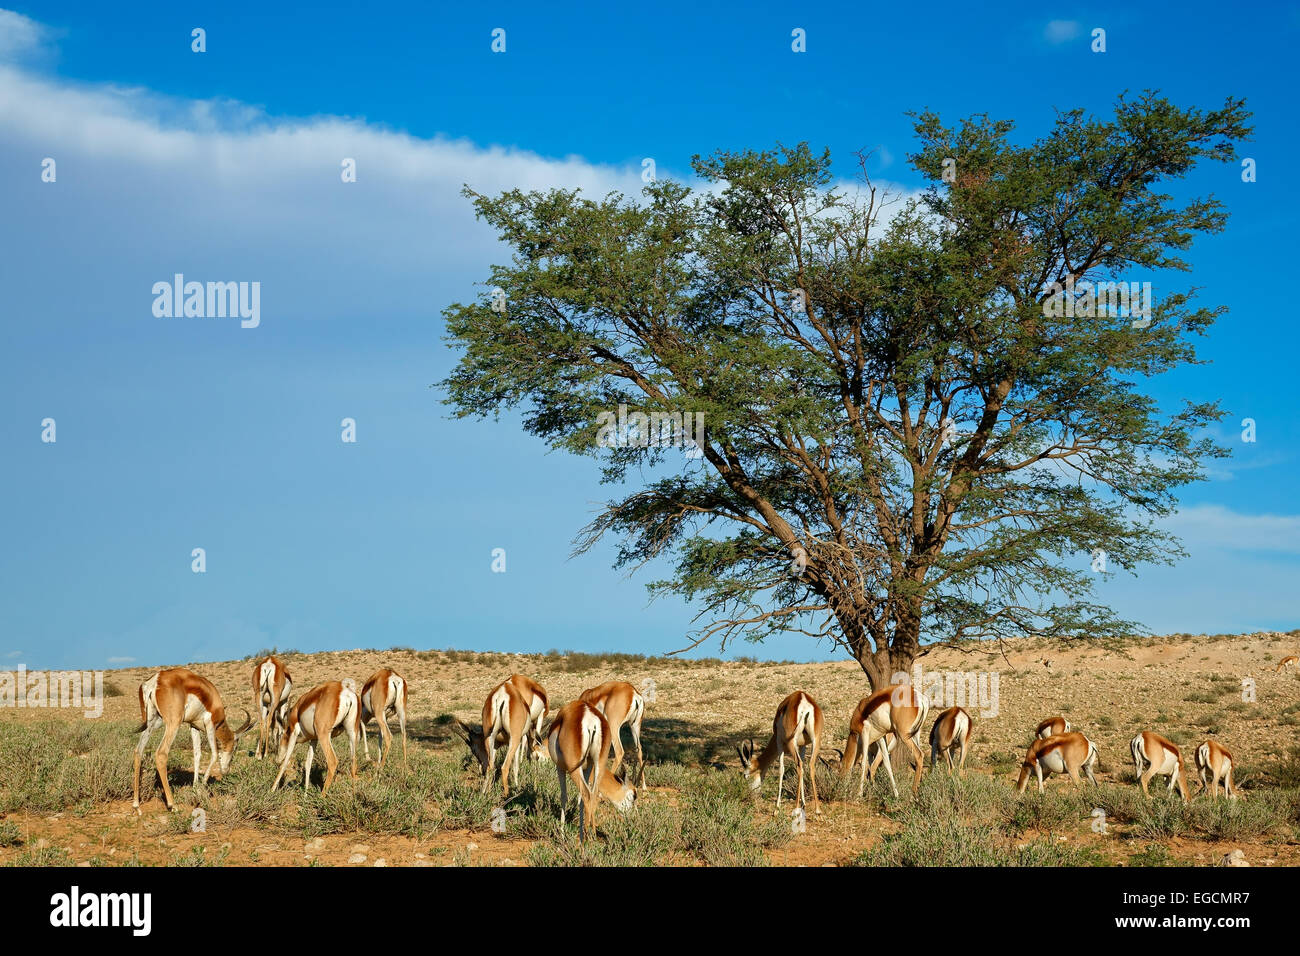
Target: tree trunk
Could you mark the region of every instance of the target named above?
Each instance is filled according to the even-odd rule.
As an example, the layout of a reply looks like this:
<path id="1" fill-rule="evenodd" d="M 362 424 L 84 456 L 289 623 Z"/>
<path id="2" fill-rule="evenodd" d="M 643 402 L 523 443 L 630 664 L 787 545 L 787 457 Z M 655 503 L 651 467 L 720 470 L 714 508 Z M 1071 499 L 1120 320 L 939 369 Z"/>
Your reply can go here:
<path id="1" fill-rule="evenodd" d="M 891 636 L 882 628 L 868 627 L 853 610 L 836 613 L 846 641 L 868 680 L 872 692 L 896 682 L 895 677 L 900 673 L 910 674 L 913 662 L 919 649 L 919 616 L 913 613 L 898 621 Z"/>
<path id="2" fill-rule="evenodd" d="M 883 628 L 868 628 L 855 613 L 836 614 L 846 639 L 865 675 L 873 692 L 897 682 L 898 675 L 907 674 L 909 682 L 914 660 L 919 649 L 919 616 L 912 614 L 908 619 L 896 621 L 892 639 Z M 910 750 L 901 744 L 896 746 L 891 758 L 896 777 L 904 777 L 911 772 Z"/>
<path id="3" fill-rule="evenodd" d="M 915 646 L 894 647 L 888 646 L 873 650 L 868 641 L 863 641 L 859 646 L 856 657 L 865 674 L 873 692 L 896 682 L 896 676 L 900 673 L 910 674 L 915 655 Z"/>

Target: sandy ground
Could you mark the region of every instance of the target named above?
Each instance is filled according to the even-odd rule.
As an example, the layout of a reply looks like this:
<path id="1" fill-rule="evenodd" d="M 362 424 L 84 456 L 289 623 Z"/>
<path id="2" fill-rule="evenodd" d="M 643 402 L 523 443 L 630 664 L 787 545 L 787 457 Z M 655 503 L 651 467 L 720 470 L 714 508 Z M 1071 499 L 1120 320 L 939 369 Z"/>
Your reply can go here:
<path id="1" fill-rule="evenodd" d="M 1300 673 L 1272 673 L 1277 661 L 1300 648 L 1295 635 L 1261 634 L 1229 637 L 1179 636 L 1128 642 L 1117 648 L 1027 640 L 975 646 L 966 654 L 944 648 L 922 658 L 923 670 L 982 674 L 997 678 L 996 713 L 991 699 L 967 702 L 976 720 L 968 772 L 998 774 L 1010 783 L 1034 724 L 1059 712 L 1096 741 L 1102 754 L 1102 781 L 1132 769 L 1127 741 L 1141 728 L 1201 741 L 1212 734 L 1238 757 L 1238 782 L 1246 784 L 1300 740 Z M 442 714 L 476 720 L 485 692 L 511 672 L 529 673 L 546 686 L 553 706 L 606 679 L 655 680 L 655 701 L 648 705 L 644 734 L 651 759 L 735 766 L 734 746 L 747 736 L 764 741 L 776 706 L 790 690 L 805 689 L 822 704 L 832 748 L 843 746 L 850 710 L 869 688 L 855 663 L 781 664 L 656 661 L 573 672 L 553 658 L 391 650 L 292 655 L 286 659 L 299 692 L 327 679 L 356 678 L 359 683 L 380 666 L 392 666 L 408 679 L 410 690 L 411 747 L 454 748 L 461 745 L 431 731 Z M 12 814 L 29 847 L 47 844 L 66 849 L 79 864 L 166 863 L 201 846 L 206 859 L 237 865 L 345 865 L 359 853 L 368 865 L 522 864 L 529 842 L 482 832 L 441 830 L 423 840 L 361 833 L 325 836 L 312 841 L 257 827 L 211 828 L 204 834 L 170 832 L 161 800 L 153 800 L 138 817 L 128 801 L 96 806 L 84 813 Z M 850 860 L 897 824 L 854 802 L 827 803 L 802 836 L 770 854 L 777 865 L 837 865 Z M 1228 849 L 1241 848 L 1254 865 L 1300 865 L 1300 846 L 1278 842 L 1220 845 L 1201 840 L 1165 842 L 1174 859 L 1190 863 L 1216 863 Z M 250 661 L 190 665 L 216 682 L 237 720 L 252 703 Z M 108 672 L 107 680 L 126 693 L 104 701 L 107 720 L 139 720 L 135 688 L 156 666 Z M 0 720 L 85 719 L 76 711 L 5 710 Z M 1116 845 L 1084 827 L 1052 838 L 1095 842 L 1099 847 Z M 643 800 L 675 800 L 675 790 L 657 786 Z M 186 765 L 189 746 L 173 748 L 172 766 Z M 1254 701 L 1243 700 L 1242 679 L 1253 680 Z M 0 847 L 0 864 L 19 851 Z M 1133 847 L 1112 857 L 1122 863 Z M 770 813 L 770 801 L 754 811 Z"/>

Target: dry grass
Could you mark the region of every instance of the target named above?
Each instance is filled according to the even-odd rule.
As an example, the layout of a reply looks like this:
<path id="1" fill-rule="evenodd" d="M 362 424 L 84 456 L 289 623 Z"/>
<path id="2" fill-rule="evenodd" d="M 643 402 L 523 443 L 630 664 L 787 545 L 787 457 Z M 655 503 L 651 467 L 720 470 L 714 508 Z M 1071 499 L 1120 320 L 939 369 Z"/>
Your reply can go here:
<path id="1" fill-rule="evenodd" d="M 926 670 L 991 671 L 999 676 L 998 713 L 976 717 L 966 780 L 927 773 L 921 794 L 896 799 L 878 784 L 861 804 L 824 768 L 818 769 L 825 810 L 795 836 L 787 816 L 772 814 L 776 784 L 766 781 L 760 804 L 752 801 L 735 769 L 734 745 L 749 736 L 763 743 L 777 702 L 795 688 L 811 692 L 824 707 L 829 747 L 843 745 L 849 711 L 868 688 L 857 665 L 702 661 L 552 651 L 539 656 L 401 648 L 306 655 L 281 651 L 299 690 L 348 675 L 360 681 L 381 666 L 394 666 L 410 683 L 411 775 L 363 763 L 356 782 L 343 775 L 328 796 L 295 785 L 271 795 L 272 766 L 238 755 L 228 779 L 196 791 L 189 786 L 187 745 L 172 748 L 172 785 L 185 813 L 162 813 L 157 785 L 146 773 L 144 816 L 130 812 L 131 729 L 139 719 L 134 687 L 157 667 L 114 671 L 102 719 L 88 722 L 77 712 L 25 710 L 6 712 L 0 737 L 0 863 L 26 865 L 90 861 L 94 864 L 344 863 L 358 845 L 394 864 L 466 863 L 738 865 L 812 863 L 971 865 L 1147 865 L 1216 860 L 1222 845 L 1247 846 L 1251 855 L 1296 864 L 1300 761 L 1294 728 L 1300 721 L 1300 674 L 1272 674 L 1271 664 L 1300 644 L 1295 634 L 1172 638 L 1067 646 L 1039 640 L 934 652 L 921 660 Z M 463 765 L 463 747 L 448 730 L 452 716 L 475 720 L 487 689 L 512 672 L 530 673 L 547 687 L 553 707 L 603 679 L 655 680 L 656 695 L 643 726 L 650 785 L 634 814 L 622 818 L 606 806 L 600 814 L 601 838 L 579 846 L 573 826 L 560 831 L 558 787 L 550 767 L 530 767 L 509 803 L 479 793 L 477 776 Z M 1140 729 L 1155 729 L 1183 745 L 1191 775 L 1191 749 L 1211 732 L 1234 753 L 1248 801 L 1144 801 L 1132 783 L 1127 741 Z M 1058 712 L 1098 742 L 1102 788 L 1080 792 L 1056 782 L 1045 796 L 1016 797 L 1011 783 L 1035 723 Z M 215 681 L 237 719 L 247 706 L 250 660 L 191 665 Z M 207 813 L 207 833 L 190 833 L 191 807 Z M 1106 812 L 1107 833 L 1094 833 L 1090 824 L 1097 809 Z M 1242 678 L 1254 678 L 1256 701 L 1242 700 Z M 505 827 L 492 828 L 497 808 L 505 810 Z M 786 795 L 794 796 L 793 773 L 786 773 Z"/>

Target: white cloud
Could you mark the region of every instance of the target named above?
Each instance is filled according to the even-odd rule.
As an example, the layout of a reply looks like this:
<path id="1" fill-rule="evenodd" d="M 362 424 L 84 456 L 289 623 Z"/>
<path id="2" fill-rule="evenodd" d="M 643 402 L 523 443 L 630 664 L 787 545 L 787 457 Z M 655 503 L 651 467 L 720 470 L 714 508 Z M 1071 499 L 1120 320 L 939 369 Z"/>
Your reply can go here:
<path id="1" fill-rule="evenodd" d="M 0 9 L 0 59 L 13 59 L 21 57 L 39 49 L 47 42 L 49 31 L 42 25 L 21 14 L 5 9 Z"/>
<path id="2" fill-rule="evenodd" d="M 1081 27 L 1079 21 L 1069 20 L 1052 20 L 1046 26 L 1043 33 L 1044 37 L 1049 43 L 1056 44 L 1064 43 L 1074 39 L 1080 35 Z"/>
<path id="3" fill-rule="evenodd" d="M 138 87 L 64 85 L 10 67 L 0 69 L 0 121 L 9 132 L 73 150 L 91 160 L 126 160 L 153 172 L 185 171 L 196 181 L 211 177 L 227 188 L 291 184 L 295 181 L 322 180 L 341 190 L 340 163 L 345 156 L 358 159 L 359 181 L 422 188 L 444 186 L 458 191 L 463 181 L 488 188 L 516 186 L 526 189 L 560 184 L 601 191 L 618 185 L 631 191 L 639 187 L 639 172 L 596 166 L 573 156 L 562 160 L 545 159 L 529 152 L 442 139 L 425 140 L 344 117 L 274 118 L 260 109 L 230 100 L 189 101 L 166 97 Z"/>
<path id="4" fill-rule="evenodd" d="M 81 321 L 135 322 L 151 316 L 151 285 L 180 271 L 199 281 L 260 280 L 264 322 L 341 318 L 382 323 L 387 316 L 436 315 L 441 302 L 468 300 L 483 293 L 488 263 L 507 258 L 492 229 L 476 219 L 462 186 L 491 195 L 509 189 L 578 188 L 591 197 L 615 190 L 636 198 L 643 187 L 640 165 L 595 164 L 580 157 L 548 158 L 523 149 L 437 137 L 425 139 L 355 118 L 324 115 L 306 118 L 272 116 L 260 108 L 229 100 L 185 100 L 137 87 L 71 82 L 0 63 L 0 182 L 38 182 L 42 156 L 57 162 L 57 182 L 34 189 L 5 187 L 15 194 L 14 216 L 30 225 L 30 235 L 0 245 L 15 274 L 28 277 L 10 296 L 10 307 L 22 312 L 53 309 Z M 51 256 L 76 265 L 82 281 L 54 286 L 37 279 L 52 268 Z M 340 175 L 344 158 L 356 160 L 356 183 L 343 183 Z M 881 216 L 881 228 L 904 206 L 897 202 Z M 660 176 L 672 176 L 670 161 L 659 164 Z M 895 195 L 908 193 L 879 181 Z M 860 190 L 860 181 L 839 183 Z"/>
<path id="5" fill-rule="evenodd" d="M 505 259 L 491 227 L 477 221 L 462 186 L 493 195 L 507 189 L 580 188 L 585 195 L 601 196 L 613 189 L 639 196 L 641 167 L 594 164 L 579 157 L 549 158 L 525 150 L 442 138 L 425 139 L 348 117 L 284 118 L 229 100 L 195 101 L 167 97 L 145 89 L 68 82 L 0 62 L 0 170 L 10 214 L 32 230 L 21 242 L 0 240 L 0 252 L 26 281 L 9 301 L 12 308 L 29 311 L 40 307 L 40 274 L 50 269 L 50 255 L 77 266 L 85 292 L 62 286 L 55 308 L 69 315 L 124 321 L 150 316 L 151 283 L 185 271 L 200 281 L 237 278 L 262 281 L 264 319 L 354 318 L 377 322 L 394 313 L 437 315 L 438 303 L 480 295 L 488 263 Z M 40 184 L 42 157 L 57 162 L 57 182 Z M 340 176 L 344 158 L 356 160 L 357 183 L 343 183 Z"/>
<path id="6" fill-rule="evenodd" d="M 1244 514 L 1220 505 L 1206 504 L 1182 508 L 1162 525 L 1181 538 L 1190 554 L 1200 550 L 1217 549 L 1300 554 L 1300 515 Z"/>
<path id="7" fill-rule="evenodd" d="M 107 658 L 107 662 L 111 664 L 123 664 L 135 662 L 136 658 L 129 656 L 114 656 Z"/>

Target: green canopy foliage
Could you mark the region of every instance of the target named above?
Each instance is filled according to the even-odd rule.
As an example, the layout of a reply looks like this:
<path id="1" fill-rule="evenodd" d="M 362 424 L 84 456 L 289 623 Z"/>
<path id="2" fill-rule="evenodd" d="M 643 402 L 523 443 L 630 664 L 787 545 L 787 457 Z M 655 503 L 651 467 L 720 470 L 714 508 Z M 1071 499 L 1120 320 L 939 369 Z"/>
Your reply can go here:
<path id="1" fill-rule="evenodd" d="M 1068 636 L 1119 634 L 1137 627 L 1089 599 L 1096 579 L 1086 555 L 1104 550 L 1107 571 L 1176 560 L 1179 544 L 1153 523 L 1176 507 L 1176 489 L 1203 477 L 1205 460 L 1227 454 L 1203 434 L 1223 413 L 1211 402 L 1164 409 L 1148 394 L 1151 377 L 1197 361 L 1193 341 L 1223 310 L 1169 285 L 1195 235 L 1222 230 L 1227 214 L 1214 197 L 1178 201 L 1162 190 L 1204 160 L 1228 161 L 1249 130 L 1244 103 L 1231 99 L 1219 110 L 1180 109 L 1155 93 L 1119 100 L 1109 119 L 1061 112 L 1045 137 L 1019 144 L 1011 123 L 976 115 L 951 128 L 929 112 L 914 116 L 918 146 L 910 162 L 931 181 L 924 193 L 892 204 L 868 180 L 837 186 L 829 155 L 798 146 L 695 157 L 699 188 L 668 180 L 649 184 L 640 197 L 586 197 L 569 190 L 466 195 L 514 253 L 487 278 L 506 298 L 452 304 L 443 314 L 460 362 L 444 384 L 457 416 L 487 416 L 517 406 L 526 429 L 558 448 L 596 459 L 604 481 L 620 489 L 577 540 L 579 552 L 612 531 L 620 566 L 667 557 L 673 574 L 649 587 L 698 603 L 700 641 L 794 630 L 838 641 L 879 687 L 931 643 L 1032 633 Z M 609 420 L 619 407 L 650 414 L 704 418 L 700 447 L 633 440 L 611 445 Z M 1149 311 L 1111 291 L 1089 296 L 1087 282 L 1154 282 Z"/>

